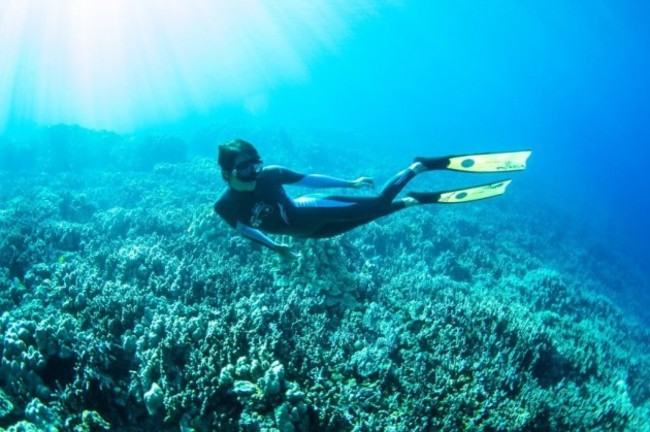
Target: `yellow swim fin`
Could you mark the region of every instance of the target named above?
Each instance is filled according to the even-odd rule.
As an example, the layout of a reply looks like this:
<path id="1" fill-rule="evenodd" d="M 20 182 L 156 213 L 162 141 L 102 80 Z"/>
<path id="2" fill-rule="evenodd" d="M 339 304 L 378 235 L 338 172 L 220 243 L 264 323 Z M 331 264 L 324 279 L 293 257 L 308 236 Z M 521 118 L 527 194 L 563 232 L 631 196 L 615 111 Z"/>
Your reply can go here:
<path id="1" fill-rule="evenodd" d="M 426 158 L 418 157 L 414 161 L 423 163 L 427 169 L 432 170 L 448 169 L 458 171 L 482 173 L 491 172 L 504 172 L 524 170 L 526 167 L 526 161 L 533 151 L 529 150 L 523 150 L 519 151 L 490 153 L 481 153 L 469 155 L 457 155 L 434 158 Z"/>
<path id="2" fill-rule="evenodd" d="M 480 200 L 502 195 L 506 190 L 507 186 L 511 183 L 510 179 L 468 188 L 450 191 L 428 193 L 414 192 L 410 192 L 406 195 L 415 199 L 421 204 L 446 203 L 461 203 Z"/>

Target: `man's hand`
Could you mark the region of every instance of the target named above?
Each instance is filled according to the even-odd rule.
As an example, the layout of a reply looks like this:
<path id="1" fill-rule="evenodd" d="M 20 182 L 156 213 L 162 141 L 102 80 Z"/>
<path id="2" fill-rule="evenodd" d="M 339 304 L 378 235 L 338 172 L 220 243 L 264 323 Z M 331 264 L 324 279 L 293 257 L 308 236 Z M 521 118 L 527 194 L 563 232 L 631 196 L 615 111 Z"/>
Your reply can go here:
<path id="1" fill-rule="evenodd" d="M 292 251 L 290 246 L 286 244 L 279 244 L 274 247 L 273 251 L 279 255 L 282 260 L 287 261 L 292 261 L 297 258 L 301 256 L 300 253 L 296 253 Z"/>
<path id="2" fill-rule="evenodd" d="M 356 189 L 370 189 L 375 187 L 374 181 L 372 178 L 368 177 L 360 177 L 352 181 L 352 187 Z"/>

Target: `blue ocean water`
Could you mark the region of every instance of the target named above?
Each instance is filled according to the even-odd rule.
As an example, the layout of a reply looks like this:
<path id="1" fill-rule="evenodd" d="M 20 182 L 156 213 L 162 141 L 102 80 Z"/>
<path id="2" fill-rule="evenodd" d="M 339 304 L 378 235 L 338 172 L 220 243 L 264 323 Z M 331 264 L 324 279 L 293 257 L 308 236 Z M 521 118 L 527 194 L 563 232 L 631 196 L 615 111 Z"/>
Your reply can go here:
<path id="1" fill-rule="evenodd" d="M 240 6 L 194 2 L 162 9 L 116 2 L 83 7 L 70 2 L 53 6 L 11 1 L 3 3 L 0 125 L 8 136 L 34 126 L 62 123 L 119 132 L 197 129 L 200 125 L 225 122 L 328 131 L 344 131 L 369 137 L 368 153 L 399 148 L 406 154 L 446 154 L 521 148 L 533 149 L 525 193 L 549 196 L 575 218 L 593 221 L 611 240 L 611 246 L 645 269 L 650 261 L 648 199 L 650 184 L 647 171 L 650 107 L 649 6 L 642 2 L 599 1 L 588 5 L 562 2 L 366 2 L 288 2 L 282 7 L 252 1 Z M 107 36 L 110 25 L 115 36 Z"/>
<path id="2" fill-rule="evenodd" d="M 161 152 L 152 160 L 173 163 L 186 158 L 178 142 L 189 142 L 189 150 L 213 159 L 219 139 L 246 138 L 258 145 L 266 162 L 341 176 L 375 175 L 381 181 L 410 162 L 414 155 L 445 155 L 500 150 L 533 149 L 526 171 L 516 174 L 507 194 L 494 204 L 440 210 L 441 225 L 458 227 L 454 234 L 463 237 L 481 231 L 471 225 L 482 216 L 492 245 L 531 232 L 530 247 L 550 259 L 542 264 L 556 268 L 579 287 L 582 276 L 604 283 L 603 292 L 627 311 L 648 311 L 650 271 L 650 175 L 646 166 L 650 156 L 650 4 L 637 1 L 549 2 L 361 1 L 210 2 L 202 1 L 168 2 L 164 8 L 151 2 L 104 1 L 82 4 L 73 0 L 48 3 L 6 0 L 0 6 L 0 145 L 19 142 L 23 150 L 1 154 L 0 170 L 34 169 L 34 183 L 48 177 L 26 152 L 41 148 L 34 136 L 46 136 L 56 173 L 91 167 L 83 164 L 116 157 L 113 149 L 130 144 L 141 146 L 114 163 L 121 168 L 153 171 L 148 148 Z M 89 222 L 93 206 L 104 206 L 102 215 L 125 242 L 147 231 L 119 206 L 128 207 L 130 187 L 116 181 L 116 190 L 124 193 L 118 204 L 106 203 L 101 192 L 84 202 L 83 194 L 75 195 L 86 182 L 97 190 L 97 180 L 63 175 L 50 186 L 71 191 L 63 206 L 74 222 Z M 133 190 L 153 190 L 151 201 L 168 199 L 174 179 L 181 184 L 185 170 L 161 165 L 155 173 L 166 176 L 161 185 L 134 177 Z M 216 168 L 200 165 L 187 171 L 201 176 L 213 169 L 198 192 L 210 207 L 222 186 Z M 437 177 L 434 185 L 417 178 L 417 188 L 438 188 L 482 182 L 474 177 Z M 568 290 L 552 277 L 536 283 L 537 264 L 529 266 L 531 286 L 551 290 L 552 299 Z M 646 401 L 642 374 L 630 366 L 628 384 L 640 402 Z M 119 249 L 139 266 L 141 245 Z M 75 160 L 77 142 L 88 143 L 88 153 Z M 537 370 L 544 385 L 561 375 Z M 455 262 L 443 246 L 437 262 Z M 0 192 L 1 201 L 20 207 L 6 191 Z M 20 277 L 11 278 L 14 292 L 24 288 Z M 138 139 L 149 134 L 172 136 L 161 140 Z M 378 267 L 374 262 L 356 263 L 355 269 Z M 425 229 L 406 227 L 406 233 L 415 237 Z M 467 282 L 466 269 L 458 265 L 458 279 Z M 43 187 L 38 198 L 55 201 Z M 61 268 L 71 259 L 64 254 L 57 258 Z M 152 217 L 152 225 L 163 232 L 164 224 Z M 313 142 L 311 150 L 294 143 Z M 548 357 L 549 371 L 555 359 L 553 352 Z M 384 252 L 385 260 L 398 255 Z"/>

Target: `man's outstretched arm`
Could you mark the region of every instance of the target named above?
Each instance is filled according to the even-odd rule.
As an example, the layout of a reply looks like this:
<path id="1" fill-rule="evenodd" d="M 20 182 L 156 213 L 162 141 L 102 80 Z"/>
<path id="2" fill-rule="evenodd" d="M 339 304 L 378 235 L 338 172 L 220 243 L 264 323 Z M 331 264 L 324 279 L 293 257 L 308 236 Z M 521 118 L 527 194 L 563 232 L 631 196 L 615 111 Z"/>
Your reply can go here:
<path id="1" fill-rule="evenodd" d="M 236 229 L 239 233 L 249 239 L 265 246 L 282 256 L 284 258 L 295 258 L 300 255 L 291 251 L 289 246 L 285 244 L 276 243 L 262 232 L 239 222 L 237 222 Z"/>
<path id="2" fill-rule="evenodd" d="M 369 177 L 360 177 L 354 180 L 347 180 L 325 175 L 317 174 L 306 174 L 298 172 L 279 166 L 272 165 L 265 168 L 265 172 L 274 176 L 281 184 L 302 186 L 312 188 L 374 188 L 374 183 L 373 179 Z"/>

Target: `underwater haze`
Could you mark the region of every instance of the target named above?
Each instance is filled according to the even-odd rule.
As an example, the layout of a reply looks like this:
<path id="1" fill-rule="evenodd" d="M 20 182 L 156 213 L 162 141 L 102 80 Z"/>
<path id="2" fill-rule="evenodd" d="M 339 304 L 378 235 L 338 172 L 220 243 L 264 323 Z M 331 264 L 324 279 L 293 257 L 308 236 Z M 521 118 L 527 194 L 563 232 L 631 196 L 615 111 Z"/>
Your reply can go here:
<path id="1" fill-rule="evenodd" d="M 649 257 L 647 208 L 648 176 L 643 167 L 649 141 L 649 32 L 646 24 L 650 7 L 642 2 L 599 1 L 589 5 L 554 2 L 501 2 L 497 4 L 466 2 L 312 2 L 290 1 L 277 4 L 250 0 L 237 5 L 201 1 L 133 4 L 124 1 L 83 3 L 72 0 L 55 2 L 5 1 L 2 6 L 0 68 L 0 126 L 9 133 L 34 126 L 66 124 L 125 133 L 197 127 L 212 122 L 248 122 L 280 127 L 346 131 L 371 137 L 373 151 L 400 148 L 409 156 L 417 151 L 433 154 L 526 148 L 535 149 L 532 175 L 550 183 L 543 185 L 578 213 L 586 207 L 614 229 L 628 228 L 617 234 L 628 254 L 645 266 Z"/>
<path id="2" fill-rule="evenodd" d="M 0 0 L 0 354 L 0 427 L 9 430 L 220 430 L 229 431 L 650 430 L 650 173 L 650 2 L 603 0 L 589 2 L 337 0 L 148 1 Z M 265 163 L 349 179 L 370 175 L 380 184 L 418 157 L 531 149 L 525 172 L 493 174 L 426 172 L 411 183 L 409 190 L 439 191 L 513 178 L 504 196 L 480 202 L 410 208 L 329 240 L 282 239 L 302 255 L 290 263 L 241 237 L 214 214 L 213 205 L 226 186 L 214 161 L 218 145 L 239 137 L 258 147 Z M 336 193 L 369 194 L 374 192 L 341 190 Z M 292 197 L 306 191 L 286 187 Z"/>

